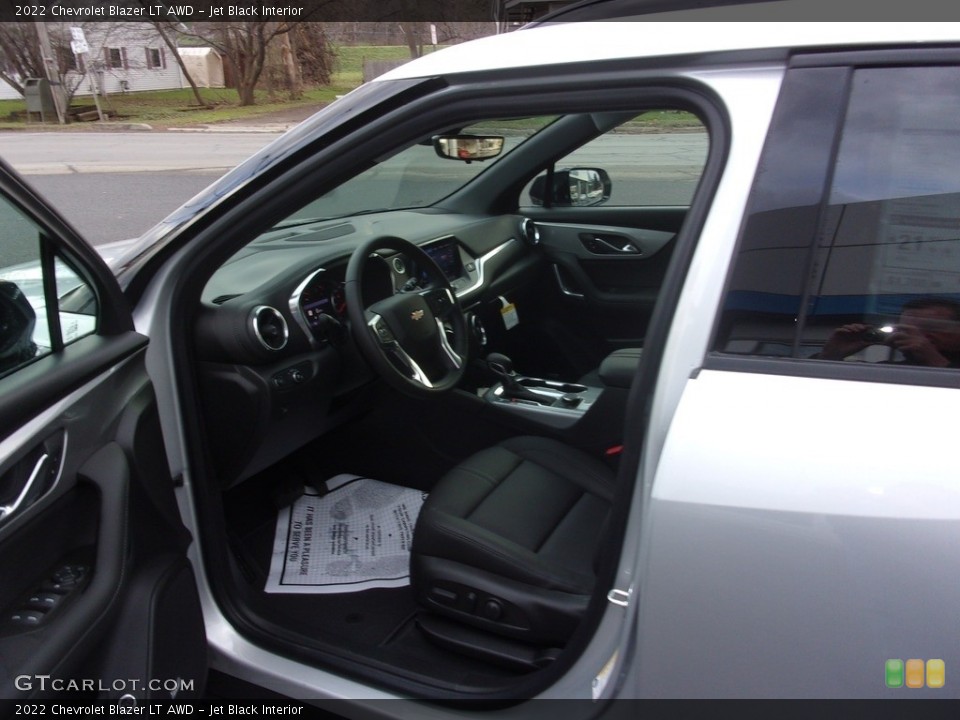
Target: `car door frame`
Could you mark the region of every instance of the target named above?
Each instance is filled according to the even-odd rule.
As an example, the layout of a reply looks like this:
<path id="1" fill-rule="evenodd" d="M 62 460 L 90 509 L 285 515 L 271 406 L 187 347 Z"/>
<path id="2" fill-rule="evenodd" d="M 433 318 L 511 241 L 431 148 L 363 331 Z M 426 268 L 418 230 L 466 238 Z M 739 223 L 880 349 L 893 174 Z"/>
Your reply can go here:
<path id="1" fill-rule="evenodd" d="M 181 420 L 178 443 L 172 454 L 189 477 L 188 516 L 197 532 L 204 528 L 197 559 L 211 641 L 213 667 L 234 677 L 289 696 L 391 697 L 390 692 L 424 695 L 437 691 L 430 686 L 376 672 L 379 688 L 323 670 L 325 666 L 366 679 L 372 675 L 370 668 L 352 659 L 305 646 L 286 629 L 251 618 L 240 592 L 230 592 L 230 565 L 221 561 L 229 549 L 215 531 L 223 529 L 222 507 L 213 471 L 205 465 L 202 418 L 182 414 L 177 408 L 196 407 L 199 398 L 195 380 L 183 374 L 191 359 L 190 334 L 182 332 L 184 318 L 192 317 L 208 275 L 196 270 L 204 267 L 209 274 L 237 250 L 237 232 L 251 239 L 251 227 L 265 230 L 288 213 L 277 209 L 281 197 L 290 207 L 332 187 L 357 170 L 359 157 L 378 157 L 391 151 L 385 140 L 391 133 L 417 135 L 409 128 L 424 124 L 417 116 L 425 108 L 450 107 L 455 100 L 458 113 L 485 114 L 490 92 L 503 92 L 513 103 L 527 102 L 533 76 L 525 71 L 506 74 L 504 83 L 466 78 L 462 87 L 452 77 L 447 85 L 423 83 L 424 97 L 409 97 L 401 109 L 387 107 L 363 128 L 347 137 L 350 120 L 298 148 L 296 154 L 282 157 L 238 192 L 246 202 L 212 209 L 185 244 L 144 287 L 144 297 L 150 299 L 150 310 L 137 321 L 150 329 L 167 415 L 172 423 Z M 621 628 L 634 609 L 599 592 L 590 610 L 594 622 L 585 623 L 572 645 L 569 662 L 558 663 L 548 682 L 544 673 L 522 689 L 531 696 L 569 697 L 587 690 L 596 670 L 617 659 L 616 649 L 625 638 Z M 651 327 L 654 338 L 665 338 L 670 330 L 673 308 L 726 161 L 729 144 L 728 122 L 717 96 L 701 100 L 715 136 L 702 179 L 684 225 L 664 289 L 669 301 L 657 303 Z M 591 73 L 573 69 L 538 85 L 542 93 L 529 112 L 544 112 L 558 101 L 548 99 L 551 91 L 569 98 L 571 84 L 581 92 L 577 104 L 568 101 L 571 111 L 590 106 L 598 72 L 622 85 L 654 89 L 658 93 L 684 85 L 684 69 L 672 64 L 666 72 L 637 73 L 627 62 L 601 63 Z M 658 377 L 661 354 L 654 352 L 635 382 L 627 426 L 632 438 L 620 463 L 622 480 L 633 486 L 641 454 L 644 422 Z M 619 578 L 610 585 L 628 595 L 632 584 L 627 568 L 634 564 L 639 547 L 629 542 L 604 559 L 604 577 Z M 614 522 L 623 528 L 643 493 L 638 491 Z M 296 657 L 281 654 L 298 641 Z M 701 92 L 709 97 L 709 84 L 702 85 Z M 449 198 L 437 206 L 449 210 Z M 367 143 L 378 151 L 358 148 Z M 403 114 L 402 125 L 393 116 Z M 624 104 L 636 106 L 635 98 Z"/>

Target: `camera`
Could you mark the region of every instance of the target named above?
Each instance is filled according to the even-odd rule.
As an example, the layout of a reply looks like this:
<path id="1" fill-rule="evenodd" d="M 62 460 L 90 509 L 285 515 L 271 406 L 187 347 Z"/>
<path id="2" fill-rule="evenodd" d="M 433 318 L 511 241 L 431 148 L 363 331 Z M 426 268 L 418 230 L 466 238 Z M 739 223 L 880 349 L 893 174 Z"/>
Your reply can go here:
<path id="1" fill-rule="evenodd" d="M 885 325 L 880 327 L 872 327 L 864 331 L 862 335 L 863 339 L 871 343 L 878 344 L 886 343 L 892 333 L 896 332 L 896 326 Z"/>

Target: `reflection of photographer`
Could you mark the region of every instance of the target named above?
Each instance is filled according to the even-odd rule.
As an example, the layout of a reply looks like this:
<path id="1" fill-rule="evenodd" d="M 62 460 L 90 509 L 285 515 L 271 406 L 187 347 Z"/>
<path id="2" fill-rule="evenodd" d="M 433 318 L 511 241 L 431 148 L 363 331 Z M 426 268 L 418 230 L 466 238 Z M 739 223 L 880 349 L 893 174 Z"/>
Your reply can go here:
<path id="1" fill-rule="evenodd" d="M 831 360 L 841 360 L 871 345 L 884 344 L 902 353 L 904 364 L 938 367 L 960 367 L 960 303 L 947 299 L 930 297 L 910 301 L 903 306 L 900 317 L 896 325 L 877 328 L 866 324 L 854 323 L 841 326 L 831 334 L 817 358 Z"/>

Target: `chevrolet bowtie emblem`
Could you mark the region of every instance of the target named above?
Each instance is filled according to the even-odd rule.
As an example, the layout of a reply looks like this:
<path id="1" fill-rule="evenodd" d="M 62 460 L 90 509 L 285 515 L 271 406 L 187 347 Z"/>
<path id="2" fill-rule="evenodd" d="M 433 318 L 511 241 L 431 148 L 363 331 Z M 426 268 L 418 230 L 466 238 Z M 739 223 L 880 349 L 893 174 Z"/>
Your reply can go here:
<path id="1" fill-rule="evenodd" d="M 418 309 L 411 312 L 411 319 L 417 321 L 421 320 L 424 316 L 424 310 Z"/>

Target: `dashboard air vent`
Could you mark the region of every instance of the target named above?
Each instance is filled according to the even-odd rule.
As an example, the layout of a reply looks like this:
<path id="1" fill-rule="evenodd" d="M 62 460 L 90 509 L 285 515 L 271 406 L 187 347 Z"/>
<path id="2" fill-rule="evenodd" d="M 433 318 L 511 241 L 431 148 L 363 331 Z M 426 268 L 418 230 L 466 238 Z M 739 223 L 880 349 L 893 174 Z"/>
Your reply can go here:
<path id="1" fill-rule="evenodd" d="M 520 225 L 520 230 L 522 238 L 531 246 L 537 246 L 540 242 L 540 231 L 535 222 L 528 218 L 524 218 Z"/>
<path id="2" fill-rule="evenodd" d="M 281 313 L 275 308 L 268 306 L 256 306 L 251 313 L 251 325 L 254 335 L 262 346 L 271 351 L 278 351 L 286 346 L 289 335 L 287 323 Z"/>

